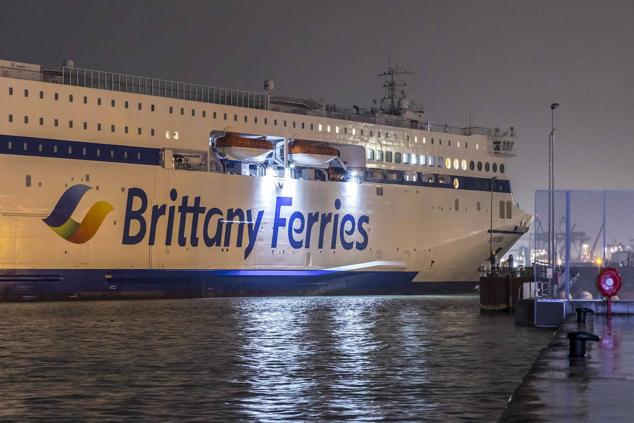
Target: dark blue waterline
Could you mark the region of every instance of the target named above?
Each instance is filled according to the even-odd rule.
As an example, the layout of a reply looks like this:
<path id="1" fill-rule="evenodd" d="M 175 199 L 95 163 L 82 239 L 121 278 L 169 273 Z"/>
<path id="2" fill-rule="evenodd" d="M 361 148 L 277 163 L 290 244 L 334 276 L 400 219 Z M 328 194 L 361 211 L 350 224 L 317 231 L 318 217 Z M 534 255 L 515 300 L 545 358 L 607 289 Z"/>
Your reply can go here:
<path id="1" fill-rule="evenodd" d="M 33 300 L 94 299 L 123 298 L 193 298 L 235 296 L 275 296 L 286 295 L 299 296 L 322 295 L 397 295 L 472 292 L 475 282 L 411 282 L 418 272 L 404 271 L 351 271 L 261 269 L 245 270 L 167 270 L 145 269 L 126 270 L 94 269 L 81 270 L 77 269 L 2 269 L 0 273 L 0 300 L 9 301 Z"/>

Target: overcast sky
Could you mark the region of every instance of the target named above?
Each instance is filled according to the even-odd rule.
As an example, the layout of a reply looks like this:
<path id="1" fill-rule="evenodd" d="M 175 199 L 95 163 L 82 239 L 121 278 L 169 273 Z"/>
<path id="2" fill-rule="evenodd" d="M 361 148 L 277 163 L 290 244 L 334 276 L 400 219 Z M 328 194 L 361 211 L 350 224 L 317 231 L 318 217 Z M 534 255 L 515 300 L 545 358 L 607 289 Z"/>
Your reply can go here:
<path id="1" fill-rule="evenodd" d="M 368 105 L 379 94 L 377 73 L 383 70 L 388 58 L 415 73 L 409 80 L 413 98 L 423 104 L 430 120 L 467 126 L 470 112 L 476 125 L 507 127 L 514 124 L 519 133 L 519 155 L 508 164 L 516 198 L 531 212 L 534 190 L 547 186 L 547 135 L 550 129 L 550 104 L 557 100 L 557 186 L 575 188 L 634 188 L 634 1 L 309 1 L 0 1 L 0 58 L 56 66 L 65 58 L 73 58 L 78 66 L 260 91 L 265 78 L 275 79 L 277 93 L 321 99 L 341 106 Z"/>

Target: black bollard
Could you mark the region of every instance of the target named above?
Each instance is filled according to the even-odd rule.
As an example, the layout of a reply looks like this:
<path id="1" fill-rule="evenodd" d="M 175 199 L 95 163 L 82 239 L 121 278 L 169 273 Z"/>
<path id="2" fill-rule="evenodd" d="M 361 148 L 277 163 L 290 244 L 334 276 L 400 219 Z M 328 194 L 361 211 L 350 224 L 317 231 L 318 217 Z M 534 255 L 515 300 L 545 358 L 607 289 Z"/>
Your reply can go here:
<path id="1" fill-rule="evenodd" d="M 594 313 L 592 309 L 587 308 L 583 307 L 578 307 L 580 308 L 576 308 L 577 318 L 577 323 L 585 323 L 586 321 L 586 314 L 589 313 Z"/>
<path id="2" fill-rule="evenodd" d="M 593 341 L 597 342 L 601 339 L 596 335 L 585 332 L 569 332 L 567 336 L 570 342 L 569 347 L 569 358 L 584 358 L 586 354 L 586 341 Z"/>

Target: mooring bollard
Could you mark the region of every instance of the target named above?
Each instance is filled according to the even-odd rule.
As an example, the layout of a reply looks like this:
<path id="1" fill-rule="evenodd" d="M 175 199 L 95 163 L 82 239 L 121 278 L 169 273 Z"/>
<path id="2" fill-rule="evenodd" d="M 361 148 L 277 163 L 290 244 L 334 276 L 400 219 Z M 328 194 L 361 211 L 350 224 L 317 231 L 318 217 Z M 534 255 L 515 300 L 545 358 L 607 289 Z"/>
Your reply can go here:
<path id="1" fill-rule="evenodd" d="M 569 347 L 569 358 L 584 358 L 586 354 L 586 341 L 592 341 L 597 342 L 601 339 L 596 335 L 585 332 L 569 332 L 567 336 L 570 342 Z"/>
<path id="2" fill-rule="evenodd" d="M 583 307 L 578 307 L 580 308 L 576 308 L 577 318 L 577 323 L 586 323 L 586 314 L 589 313 L 593 313 L 595 312 L 591 309 Z"/>

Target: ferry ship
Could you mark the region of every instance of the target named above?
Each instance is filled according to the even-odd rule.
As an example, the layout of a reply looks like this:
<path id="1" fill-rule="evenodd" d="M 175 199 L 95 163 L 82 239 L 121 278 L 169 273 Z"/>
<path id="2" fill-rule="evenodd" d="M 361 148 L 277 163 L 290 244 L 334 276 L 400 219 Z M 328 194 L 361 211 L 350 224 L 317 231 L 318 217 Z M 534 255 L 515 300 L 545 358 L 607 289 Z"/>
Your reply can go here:
<path id="1" fill-rule="evenodd" d="M 354 108 L 346 110 L 307 99 L 275 95 L 273 82 L 267 79 L 263 92 L 249 92 L 80 68 L 68 59 L 60 68 L 49 70 L 37 65 L 0 60 L 0 299 L 8 300 L 192 297 L 259 295 L 411 294 L 473 290 L 481 266 L 494 254 L 500 256 L 527 230 L 532 218 L 513 203 L 506 159 L 515 154 L 515 129 L 460 128 L 433 122 L 401 92 L 400 70 L 391 66 L 384 74 L 387 95 L 371 109 Z"/>

